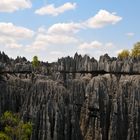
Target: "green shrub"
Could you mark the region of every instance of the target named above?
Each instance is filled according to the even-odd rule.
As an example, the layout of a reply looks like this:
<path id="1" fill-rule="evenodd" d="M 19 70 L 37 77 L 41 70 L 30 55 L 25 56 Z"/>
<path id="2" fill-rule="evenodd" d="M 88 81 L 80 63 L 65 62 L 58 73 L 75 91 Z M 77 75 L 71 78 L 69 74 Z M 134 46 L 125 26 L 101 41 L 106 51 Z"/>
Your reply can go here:
<path id="1" fill-rule="evenodd" d="M 140 56 L 140 42 L 137 42 L 134 46 L 132 50 L 131 55 L 132 57 L 136 57 Z"/>
<path id="2" fill-rule="evenodd" d="M 13 140 L 11 138 L 4 133 L 2 132 L 0 132 L 0 140 Z"/>
<path id="3" fill-rule="evenodd" d="M 118 58 L 125 59 L 123 58 L 127 58 L 131 55 L 130 54 L 129 50 L 121 50 L 123 51 L 118 54 Z"/>
<path id="4" fill-rule="evenodd" d="M 39 61 L 37 56 L 34 56 L 33 59 L 32 64 L 34 68 L 37 68 L 39 65 Z"/>
<path id="5" fill-rule="evenodd" d="M 17 114 L 12 113 L 12 112 L 7 111 L 1 116 L 0 121 L 0 123 L 2 127 L 2 129 L 0 131 L 0 140 L 29 140 L 32 133 L 32 124 L 29 122 L 22 122 L 24 121 L 20 120 L 20 116 Z"/>

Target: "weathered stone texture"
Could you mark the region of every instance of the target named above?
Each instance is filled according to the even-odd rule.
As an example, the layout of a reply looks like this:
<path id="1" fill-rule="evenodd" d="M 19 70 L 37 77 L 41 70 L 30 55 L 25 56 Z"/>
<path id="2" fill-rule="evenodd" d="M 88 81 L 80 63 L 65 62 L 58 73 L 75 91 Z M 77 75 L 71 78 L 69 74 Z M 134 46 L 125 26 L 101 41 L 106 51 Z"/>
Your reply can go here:
<path id="1" fill-rule="evenodd" d="M 82 57 L 81 55 L 75 54 L 74 58 L 70 57 L 59 59 L 57 63 L 52 63 L 47 68 L 46 64 L 41 65 L 40 69 L 41 73 L 37 72 L 33 74 L 8 74 L 0 75 L 0 114 L 7 110 L 20 113 L 23 120 L 28 121 L 32 121 L 33 125 L 33 131 L 31 140 L 139 140 L 140 136 L 140 75 L 129 75 L 109 74 L 92 76 L 91 74 L 68 74 L 64 75 L 59 72 L 60 70 L 71 71 L 91 71 L 104 70 L 110 72 L 140 72 L 140 59 L 137 58 L 122 60 L 115 58 L 111 58 L 107 55 L 101 56 L 99 62 L 93 58 L 86 56 Z M 25 70 L 28 71 L 32 70 L 31 65 L 26 59 L 11 60 L 6 57 L 2 57 L 1 53 L 0 58 L 2 60 L 0 64 L 2 70 L 7 68 L 21 72 Z M 45 75 L 47 71 L 50 75 Z"/>

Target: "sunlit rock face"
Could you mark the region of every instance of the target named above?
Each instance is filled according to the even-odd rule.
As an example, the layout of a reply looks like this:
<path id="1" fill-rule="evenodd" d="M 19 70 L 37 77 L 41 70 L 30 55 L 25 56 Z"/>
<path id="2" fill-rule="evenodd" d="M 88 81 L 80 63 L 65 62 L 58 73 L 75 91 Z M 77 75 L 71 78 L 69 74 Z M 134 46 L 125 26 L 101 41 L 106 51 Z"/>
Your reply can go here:
<path id="1" fill-rule="evenodd" d="M 140 76 L 122 76 L 118 79 L 119 78 L 115 76 L 106 75 L 102 76 L 98 76 L 93 78 L 92 79 L 89 83 L 86 88 L 86 95 L 87 99 L 86 99 L 84 104 L 85 108 L 82 108 L 80 120 L 80 124 L 81 130 L 85 140 L 90 140 L 94 139 L 96 140 L 100 139 L 107 140 L 123 140 L 129 139 L 138 140 L 139 138 L 140 128 L 139 124 L 140 118 L 140 110 L 139 106 L 140 100 Z"/>
<path id="2" fill-rule="evenodd" d="M 59 59 L 58 62 L 50 64 L 46 63 L 42 63 L 38 71 L 39 72 L 29 73 L 32 69 L 32 64 L 25 59 L 19 58 L 15 60 L 10 59 L 4 54 L 0 53 L 0 72 L 8 70 L 19 72 L 19 73 L 5 73 L 0 75 L 0 115 L 7 110 L 20 113 L 21 117 L 24 121 L 31 121 L 33 124 L 33 130 L 31 140 L 139 140 L 140 136 L 140 75 L 136 75 L 106 74 L 100 74 L 96 75 L 80 73 L 72 74 L 73 73 L 64 74 L 59 71 L 101 71 L 103 70 L 107 72 L 128 72 L 132 74 L 134 72 L 140 72 L 140 58 L 130 58 L 123 60 L 115 58 L 111 58 L 107 55 L 101 56 L 99 61 L 86 55 L 83 58 L 81 55 L 75 54 L 74 58 L 70 57 Z M 27 72 L 28 73 L 20 73 L 23 71 Z"/>

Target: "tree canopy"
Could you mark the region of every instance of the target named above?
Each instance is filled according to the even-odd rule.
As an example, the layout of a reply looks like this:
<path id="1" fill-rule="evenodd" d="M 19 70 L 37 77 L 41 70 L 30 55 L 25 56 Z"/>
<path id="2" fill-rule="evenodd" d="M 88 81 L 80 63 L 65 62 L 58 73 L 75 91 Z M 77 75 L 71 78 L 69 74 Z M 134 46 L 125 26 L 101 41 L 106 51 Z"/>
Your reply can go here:
<path id="1" fill-rule="evenodd" d="M 34 56 L 33 59 L 32 64 L 34 68 L 37 68 L 39 65 L 39 61 L 37 56 Z"/>
<path id="2" fill-rule="evenodd" d="M 129 50 L 121 50 L 123 51 L 119 53 L 118 56 L 118 57 L 122 59 L 125 58 L 129 57 L 130 53 Z"/>
<path id="3" fill-rule="evenodd" d="M 134 45 L 131 51 L 125 49 L 121 51 L 118 55 L 118 58 L 122 58 L 121 59 L 129 57 L 139 57 L 140 55 L 140 42 L 138 42 L 135 44 Z"/>
<path id="4" fill-rule="evenodd" d="M 132 57 L 136 57 L 140 56 L 140 42 L 137 42 L 134 46 L 132 50 L 131 55 Z"/>
<path id="5" fill-rule="evenodd" d="M 0 126 L 1 124 L 0 133 L 0 140 L 29 140 L 32 132 L 32 124 L 29 122 L 23 122 L 20 118 L 18 114 L 15 114 L 11 112 L 7 111 L 0 117 Z"/>

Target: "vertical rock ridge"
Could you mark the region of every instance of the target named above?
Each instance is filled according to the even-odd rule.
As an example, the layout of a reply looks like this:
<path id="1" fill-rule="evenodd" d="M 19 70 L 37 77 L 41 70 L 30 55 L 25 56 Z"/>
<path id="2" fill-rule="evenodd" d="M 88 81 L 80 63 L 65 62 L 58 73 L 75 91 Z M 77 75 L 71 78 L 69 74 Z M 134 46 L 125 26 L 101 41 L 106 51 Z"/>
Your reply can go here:
<path id="1" fill-rule="evenodd" d="M 70 57 L 63 58 L 54 63 L 49 64 L 45 63 L 41 63 L 39 71 L 34 71 L 34 73 L 20 73 L 23 71 L 32 72 L 33 69 L 30 62 L 23 58 L 19 58 L 16 60 L 9 59 L 6 55 L 0 53 L 0 59 L 1 61 L 0 66 L 0 115 L 7 110 L 20 113 L 21 117 L 24 121 L 31 121 L 33 124 L 33 132 L 30 140 L 139 140 L 140 134 L 140 75 L 121 75 L 115 74 L 95 75 L 80 73 L 76 74 L 68 73 L 64 75 L 60 73 L 61 70 L 70 71 L 93 71 L 104 70 L 108 72 L 140 72 L 140 58 L 128 58 L 123 60 L 116 58 L 112 58 L 107 55 L 101 56 L 99 61 L 86 55 L 83 56 L 75 54 L 74 58 Z M 3 74 L 1 72 L 7 70 L 19 73 Z"/>

